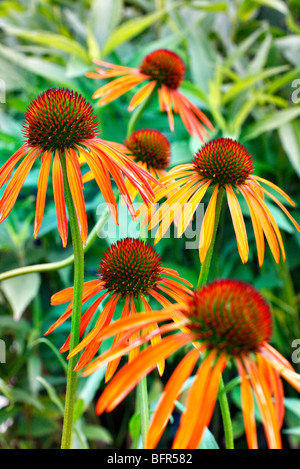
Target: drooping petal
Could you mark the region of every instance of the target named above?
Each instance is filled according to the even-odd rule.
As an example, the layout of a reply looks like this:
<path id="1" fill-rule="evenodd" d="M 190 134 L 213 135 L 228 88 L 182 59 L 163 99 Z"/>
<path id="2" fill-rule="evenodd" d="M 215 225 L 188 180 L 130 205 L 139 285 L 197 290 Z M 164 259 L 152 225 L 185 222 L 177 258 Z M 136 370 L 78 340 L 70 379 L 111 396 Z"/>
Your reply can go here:
<path id="1" fill-rule="evenodd" d="M 225 186 L 226 190 L 228 203 L 231 214 L 232 219 L 237 241 L 238 249 L 243 263 L 246 263 L 248 260 L 249 249 L 246 229 L 244 220 L 240 206 L 237 198 L 230 184 Z"/>
<path id="2" fill-rule="evenodd" d="M 43 219 L 45 204 L 47 188 L 50 169 L 52 158 L 52 152 L 46 152 L 43 156 L 42 160 L 42 164 L 39 175 L 38 184 L 38 188 L 36 204 L 35 220 L 34 229 L 34 237 L 36 238 L 40 228 Z"/>
<path id="3" fill-rule="evenodd" d="M 70 352 L 67 358 L 69 359 L 76 355 L 84 348 L 93 341 L 103 327 L 108 317 L 111 319 L 113 315 L 116 305 L 120 295 L 113 294 L 112 296 L 103 309 L 94 327 L 90 333 Z"/>
<path id="4" fill-rule="evenodd" d="M 88 231 L 87 218 L 83 193 L 83 185 L 80 171 L 80 167 L 77 155 L 75 151 L 71 149 L 69 152 L 65 149 L 66 162 L 67 170 L 67 174 L 69 186 L 71 192 L 79 226 L 80 234 L 84 245 L 86 244 L 87 234 Z"/>
<path id="5" fill-rule="evenodd" d="M 131 100 L 128 109 L 128 111 L 132 111 L 134 109 L 146 99 L 147 99 L 154 89 L 156 85 L 156 81 L 151 81 L 145 85 L 136 93 L 135 94 Z"/>
<path id="6" fill-rule="evenodd" d="M 197 371 L 195 379 L 188 393 L 186 404 L 186 408 L 181 417 L 179 427 L 173 442 L 172 449 L 186 449 L 193 433 L 197 425 L 200 425 L 201 412 L 200 412 L 203 400 L 206 396 L 206 405 L 208 405 L 208 401 L 212 397 L 208 395 L 206 393 L 214 363 L 216 356 L 216 351 L 211 351 Z"/>
<path id="7" fill-rule="evenodd" d="M 244 422 L 247 441 L 249 449 L 258 449 L 257 435 L 254 408 L 254 401 L 251 386 L 247 375 L 242 364 L 238 359 L 236 362 L 241 380 L 241 395 L 242 409 Z"/>
<path id="8" fill-rule="evenodd" d="M 258 406 L 262 417 L 264 430 L 266 435 L 268 445 L 270 449 L 281 449 L 281 440 L 278 421 L 277 420 L 273 402 L 272 401 L 270 393 L 267 387 L 266 381 L 259 368 L 250 358 L 242 360 L 243 361 L 249 375 L 251 382 L 257 401 Z"/>
<path id="9" fill-rule="evenodd" d="M 6 188 L 0 201 L 0 222 L 4 221 L 9 214 L 13 207 L 19 194 L 22 187 L 34 163 L 39 156 L 42 150 L 35 150 L 27 154 L 15 172 L 8 184 Z"/>
<path id="10" fill-rule="evenodd" d="M 259 264 L 260 268 L 262 266 L 264 258 L 265 248 L 264 234 L 259 218 L 256 213 L 256 212 L 253 207 L 251 201 L 251 199 L 247 193 L 248 192 L 244 192 L 243 187 L 240 186 L 239 189 L 243 195 L 245 199 L 249 209 L 255 237 L 257 248 L 257 252 Z"/>
<path id="11" fill-rule="evenodd" d="M 130 363 L 127 363 L 115 376 L 105 389 L 97 403 L 96 408 L 96 413 L 101 414 L 104 410 L 111 411 L 123 400 L 142 378 L 155 368 L 159 360 L 165 359 L 180 348 L 191 341 L 192 336 L 189 334 L 177 334 L 164 339 L 157 345 L 153 347 L 149 347 L 141 352 L 137 359 Z"/>
<path id="12" fill-rule="evenodd" d="M 200 233 L 199 246 L 200 261 L 203 263 L 205 259 L 208 250 L 212 239 L 214 228 L 217 197 L 219 188 L 216 184 L 203 220 Z"/>
<path id="13" fill-rule="evenodd" d="M 121 356 L 117 358 L 113 360 L 112 360 L 108 363 L 105 375 L 105 383 L 107 383 L 112 377 L 115 373 L 122 357 Z M 129 297 L 126 297 L 124 307 L 121 315 L 121 319 L 123 319 L 129 316 Z M 124 331 L 122 330 L 116 334 L 112 345 L 112 348 L 116 347 L 116 346 L 121 339 L 124 333 Z"/>
<path id="14" fill-rule="evenodd" d="M 188 444 L 188 449 L 193 449 L 197 448 L 201 442 L 205 428 L 208 427 L 212 417 L 215 405 L 217 398 L 219 386 L 221 375 L 226 365 L 226 359 L 224 355 L 220 355 L 217 360 L 213 368 L 208 385 L 205 398 L 202 403 L 201 410 L 201 419 L 196 426 L 195 430 L 192 434 L 190 440 Z"/>
<path id="15" fill-rule="evenodd" d="M 0 188 L 7 182 L 20 159 L 22 159 L 30 150 L 27 145 L 28 144 L 23 144 L 5 163 L 1 168 L 0 171 Z"/>
<path id="16" fill-rule="evenodd" d="M 190 376 L 199 356 L 198 350 L 193 349 L 184 357 L 176 368 L 168 382 L 162 394 L 159 402 L 151 420 L 146 440 L 145 446 L 147 449 L 151 449 L 155 448 L 168 422 L 169 418 L 175 407 L 175 402 L 179 395 L 182 387 L 187 378 Z"/>
<path id="17" fill-rule="evenodd" d="M 58 231 L 63 243 L 63 247 L 66 247 L 67 243 L 68 235 L 68 223 L 65 204 L 64 190 L 63 179 L 63 175 L 60 161 L 58 152 L 56 150 L 53 163 L 53 189 L 54 199 L 57 217 L 57 221 Z"/>

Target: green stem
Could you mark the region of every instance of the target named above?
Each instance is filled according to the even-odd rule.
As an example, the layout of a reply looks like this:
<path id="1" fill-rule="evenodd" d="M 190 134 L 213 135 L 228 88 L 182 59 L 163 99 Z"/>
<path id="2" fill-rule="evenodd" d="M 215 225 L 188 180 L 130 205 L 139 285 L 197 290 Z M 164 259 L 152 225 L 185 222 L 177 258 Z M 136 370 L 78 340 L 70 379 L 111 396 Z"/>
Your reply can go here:
<path id="1" fill-rule="evenodd" d="M 201 267 L 198 281 L 197 288 L 201 288 L 207 281 L 212 260 L 212 257 L 215 243 L 216 235 L 219 223 L 224 192 L 222 186 L 219 190 L 217 198 L 214 228 L 212 239 L 210 246 L 205 259 Z M 234 447 L 233 439 L 232 424 L 229 406 L 227 396 L 225 391 L 224 393 L 224 381 L 221 375 L 220 381 L 218 398 L 220 406 L 225 436 L 226 449 L 233 449 Z"/>
<path id="2" fill-rule="evenodd" d="M 36 272 L 44 272 L 55 271 L 64 268 L 73 264 L 74 260 L 74 253 L 68 257 L 60 261 L 49 263 L 32 265 L 24 267 L 17 268 L 0 274 L 0 282 L 9 278 L 20 276 Z M 98 221 L 90 233 L 87 239 L 86 245 L 83 250 L 85 254 L 97 238 L 98 234 L 106 223 L 110 215 L 109 209 L 107 208 L 103 215 Z"/>
<path id="3" fill-rule="evenodd" d="M 214 228 L 213 234 L 210 246 L 207 253 L 204 261 L 201 267 L 198 281 L 197 288 L 199 288 L 206 284 L 208 277 L 211 264 L 213 251 L 215 243 L 216 235 L 219 223 L 222 204 L 223 199 L 224 189 L 221 187 L 219 190 L 217 198 L 216 207 L 215 217 Z"/>
<path id="4" fill-rule="evenodd" d="M 233 431 L 229 405 L 228 402 L 227 395 L 226 395 L 224 382 L 222 376 L 221 376 L 220 380 L 218 398 L 220 406 L 225 436 L 226 449 L 234 449 Z"/>
<path id="5" fill-rule="evenodd" d="M 65 198 L 69 217 L 69 221 L 71 232 L 74 255 L 74 282 L 73 303 L 71 327 L 70 350 L 74 349 L 79 344 L 79 335 L 81 318 L 82 304 L 82 297 L 84 277 L 84 257 L 83 244 L 81 239 L 77 217 L 68 183 L 65 157 L 60 157 L 63 174 Z M 77 375 L 73 370 L 77 361 L 76 355 L 68 361 L 67 380 L 65 404 L 65 408 L 62 437 L 61 449 L 71 449 L 71 444 L 73 417 L 76 395 Z"/>
<path id="6" fill-rule="evenodd" d="M 149 408 L 148 397 L 147 382 L 147 378 L 145 377 L 138 383 L 137 388 L 137 401 L 139 405 L 139 409 L 141 421 L 141 431 L 143 443 L 143 447 L 145 446 L 145 442 L 148 428 L 149 424 Z"/>

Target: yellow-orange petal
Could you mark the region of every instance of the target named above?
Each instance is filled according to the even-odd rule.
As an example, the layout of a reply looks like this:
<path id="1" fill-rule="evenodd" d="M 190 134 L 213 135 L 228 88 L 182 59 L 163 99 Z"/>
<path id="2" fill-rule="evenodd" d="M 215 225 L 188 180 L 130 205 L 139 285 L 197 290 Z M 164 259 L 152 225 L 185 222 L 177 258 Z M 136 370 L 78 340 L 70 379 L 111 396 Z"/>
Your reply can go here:
<path id="1" fill-rule="evenodd" d="M 147 434 L 145 445 L 146 449 L 151 449 L 155 448 L 168 422 L 170 416 L 174 409 L 176 400 L 185 381 L 191 374 L 199 356 L 198 350 L 193 349 L 182 359 L 171 376 L 165 388 L 155 411 L 152 418 Z"/>
<path id="2" fill-rule="evenodd" d="M 216 185 L 210 200 L 209 204 L 205 213 L 200 232 L 199 247 L 200 260 L 202 264 L 204 261 L 212 239 L 214 229 L 215 217 L 216 206 L 218 191 L 219 187 Z"/>
<path id="3" fill-rule="evenodd" d="M 154 89 L 156 85 L 156 81 L 151 81 L 145 85 L 137 92 L 135 94 L 132 98 L 129 105 L 128 110 L 130 112 L 133 110 L 151 94 Z"/>
<path id="4" fill-rule="evenodd" d="M 237 241 L 238 249 L 243 263 L 246 263 L 248 260 L 249 249 L 247 236 L 245 224 L 241 209 L 237 198 L 230 184 L 225 186 L 226 190 L 228 203 L 231 214 L 232 219 Z"/>

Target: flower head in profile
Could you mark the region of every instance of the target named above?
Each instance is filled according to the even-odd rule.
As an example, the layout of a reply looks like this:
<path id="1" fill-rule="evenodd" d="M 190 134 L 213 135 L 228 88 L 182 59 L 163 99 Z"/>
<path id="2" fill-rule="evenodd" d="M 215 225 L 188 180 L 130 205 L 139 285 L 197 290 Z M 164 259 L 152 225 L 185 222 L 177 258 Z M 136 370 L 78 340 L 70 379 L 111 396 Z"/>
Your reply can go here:
<path id="1" fill-rule="evenodd" d="M 161 49 L 150 53 L 143 60 L 138 69 L 109 63 L 99 60 L 94 60 L 95 63 L 100 66 L 95 72 L 88 73 L 87 76 L 94 79 L 105 79 L 118 77 L 111 82 L 102 86 L 94 93 L 93 98 L 100 98 L 98 105 L 102 106 L 116 99 L 141 83 L 147 82 L 142 88 L 137 91 L 130 102 L 128 110 L 131 111 L 148 98 L 155 88 L 157 87 L 161 111 L 166 111 L 168 115 L 170 129 L 174 131 L 174 119 L 173 112 L 178 113 L 187 130 L 192 136 L 196 136 L 202 141 L 204 141 L 203 135 L 208 135 L 207 131 L 204 126 L 213 131 L 213 126 L 207 117 L 185 96 L 178 89 L 184 78 L 185 71 L 185 67 L 180 57 L 172 51 Z"/>
<path id="2" fill-rule="evenodd" d="M 62 164 L 66 165 L 67 178 L 79 223 L 82 240 L 85 244 L 88 230 L 82 179 L 80 168 L 80 158 L 84 158 L 90 168 L 97 183 L 109 207 L 116 222 L 118 218 L 117 204 L 112 188 L 110 176 L 113 177 L 130 211 L 134 216 L 134 209 L 123 178 L 124 175 L 139 192 L 147 204 L 153 198 L 153 192 L 149 181 L 156 181 L 149 173 L 136 165 L 129 157 L 124 154 L 122 145 L 100 139 L 98 135 L 97 124 L 92 107 L 80 94 L 66 89 L 56 89 L 52 88 L 43 93 L 32 102 L 26 113 L 23 130 L 26 141 L 8 160 L 0 170 L 0 187 L 9 182 L 0 201 L 0 222 L 8 216 L 14 205 L 27 176 L 36 160 L 40 160 L 41 166 L 38 182 L 34 235 L 36 237 L 41 226 L 44 212 L 47 188 L 50 170 L 52 164 L 52 177 L 54 197 L 57 216 L 58 229 L 64 248 L 67 243 L 68 232 Z"/>
<path id="3" fill-rule="evenodd" d="M 177 302 L 184 302 L 193 294 L 188 287 L 190 283 L 180 277 L 176 271 L 168 268 L 164 268 L 159 256 L 152 247 L 143 241 L 137 239 L 125 238 L 112 245 L 105 253 L 100 263 L 98 279 L 93 280 L 85 283 L 83 289 L 83 305 L 93 297 L 94 301 L 83 315 L 81 321 L 80 335 L 81 337 L 101 303 L 108 299 L 93 329 L 86 336 L 77 347 L 72 350 L 69 357 L 74 356 L 83 349 L 85 349 L 79 360 L 75 370 L 79 370 L 92 360 L 101 345 L 100 337 L 102 329 L 111 322 L 118 302 L 125 300 L 121 318 L 136 317 L 137 308 L 142 308 L 148 312 L 152 312 L 147 297 L 152 297 L 163 307 L 171 305 L 169 297 Z M 73 286 L 53 295 L 51 301 L 52 305 L 70 302 L 65 312 L 50 328 L 46 334 L 53 331 L 72 315 Z M 131 341 L 139 337 L 135 333 L 127 335 L 126 329 L 117 333 L 113 344 L 116 348 L 125 339 Z M 120 363 L 121 355 L 111 359 L 106 372 L 106 380 L 108 381 L 114 373 Z M 155 320 L 145 328 L 143 333 L 150 332 L 158 327 Z M 130 362 L 140 352 L 137 345 L 130 353 L 129 358 Z M 61 352 L 69 350 L 70 344 L 70 335 L 62 347 Z M 164 368 L 164 361 L 158 361 L 158 370 L 162 375 Z M 153 345 L 161 340 L 157 334 L 153 339 Z"/>
<path id="4" fill-rule="evenodd" d="M 254 405 L 255 399 L 259 409 L 266 438 L 269 448 L 276 449 L 282 448 L 280 432 L 284 416 L 284 396 L 281 376 L 300 392 L 300 375 L 296 373 L 288 361 L 269 344 L 272 328 L 272 320 L 269 306 L 257 290 L 247 283 L 235 280 L 218 280 L 197 291 L 183 304 L 173 305 L 151 314 L 139 314 L 139 323 L 119 320 L 102 331 L 102 339 L 106 338 L 125 327 L 130 331 L 136 333 L 154 319 L 159 319 L 159 314 L 163 314 L 162 321 L 166 321 L 167 313 L 170 319 L 177 318 L 178 334 L 167 334 L 169 324 L 160 326 L 154 333 L 162 335 L 166 334 L 158 344 L 141 352 L 137 359 L 123 367 L 105 389 L 96 406 L 96 413 L 113 410 L 141 379 L 154 369 L 157 359 L 163 360 L 184 346 L 191 345 L 191 349 L 177 365 L 166 386 L 152 417 L 146 440 L 146 448 L 153 448 L 157 445 L 182 392 L 184 383 L 191 376 L 200 356 L 203 360 L 195 373 L 195 377 L 187 393 L 185 410 L 182 415 L 173 443 L 173 449 L 198 448 L 205 429 L 209 424 L 212 417 L 217 397 L 221 374 L 230 361 L 235 364 L 241 381 L 241 395 L 242 409 L 248 446 L 253 449 L 258 447 Z M 107 361 L 108 355 L 113 356 L 115 352 L 114 348 L 101 356 L 96 364 L 91 363 L 84 372 L 86 376 Z M 124 352 L 129 349 L 128 344 L 124 343 Z M 150 339 L 145 337 L 144 342 Z"/>
<path id="5" fill-rule="evenodd" d="M 159 181 L 167 187 L 154 188 L 155 202 L 158 202 L 172 191 L 175 193 L 154 212 L 149 217 L 149 211 L 147 207 L 142 207 L 138 214 L 143 215 L 148 211 L 149 229 L 159 225 L 156 235 L 156 243 L 160 240 L 176 217 L 179 237 L 184 233 L 196 210 L 209 188 L 212 188 L 212 194 L 201 227 L 199 241 L 199 253 L 201 262 L 204 261 L 212 240 L 214 229 L 217 198 L 220 189 L 225 190 L 237 241 L 238 250 L 243 264 L 248 261 L 249 248 L 246 227 L 238 199 L 237 194 L 241 194 L 245 200 L 249 209 L 256 241 L 259 265 L 263 263 L 265 251 L 265 237 L 277 264 L 280 260 L 280 250 L 285 261 L 285 252 L 281 234 L 273 215 L 265 201 L 265 195 L 275 202 L 288 217 L 300 232 L 300 227 L 285 207 L 272 192 L 268 191 L 265 186 L 269 187 L 285 199 L 293 206 L 295 205 L 289 196 L 282 190 L 271 182 L 253 174 L 254 166 L 251 156 L 243 145 L 229 138 L 220 138 L 207 143 L 199 150 L 191 164 L 180 165 L 173 168 L 163 177 Z"/>

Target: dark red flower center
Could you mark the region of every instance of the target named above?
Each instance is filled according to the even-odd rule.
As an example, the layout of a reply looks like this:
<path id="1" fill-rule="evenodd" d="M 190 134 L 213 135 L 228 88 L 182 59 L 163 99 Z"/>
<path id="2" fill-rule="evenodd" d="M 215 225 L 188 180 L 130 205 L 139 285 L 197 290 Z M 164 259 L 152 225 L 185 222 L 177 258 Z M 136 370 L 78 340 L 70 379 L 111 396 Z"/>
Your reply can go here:
<path id="1" fill-rule="evenodd" d="M 163 134 L 156 130 L 147 129 L 134 131 L 125 141 L 125 145 L 131 152 L 136 162 L 140 162 L 146 164 L 148 169 L 153 168 L 159 170 L 165 169 L 168 167 L 170 160 L 170 146 L 169 142 Z"/>
<path id="2" fill-rule="evenodd" d="M 141 294 L 147 294 L 150 289 L 154 288 L 160 280 L 162 264 L 159 256 L 151 246 L 141 240 L 129 238 L 125 238 L 112 245 L 107 251 L 101 261 L 99 268 L 99 274 L 100 280 L 104 282 L 106 288 L 112 292 L 121 294 L 122 296 L 131 295 L 137 297 Z"/>
<path id="3" fill-rule="evenodd" d="M 220 138 L 205 144 L 198 152 L 194 158 L 194 166 L 196 170 L 200 175 L 221 185 L 229 184 L 235 186 L 241 184 L 247 179 L 254 169 L 252 158 L 246 149 L 243 145 L 229 138 Z"/>
<path id="4" fill-rule="evenodd" d="M 208 349 L 216 349 L 219 351 L 224 351 L 230 356 L 238 356 L 244 352 L 248 353 L 257 351 L 264 341 L 269 341 L 272 329 L 270 308 L 257 290 L 249 284 L 235 280 L 218 280 L 194 292 L 193 298 L 190 302 L 188 315 L 190 319 L 190 327 L 196 335 L 199 341 L 204 343 Z"/>
<path id="5" fill-rule="evenodd" d="M 185 69 L 184 65 L 182 61 L 178 55 L 168 50 L 161 49 L 151 53 L 146 56 L 143 61 L 140 67 L 140 72 L 149 76 L 153 80 L 157 81 L 160 85 L 164 84 L 171 89 L 177 89 L 180 85 L 184 78 Z"/>
<path id="6" fill-rule="evenodd" d="M 95 137 L 98 133 L 97 129 L 97 124 L 92 106 L 86 102 L 84 98 L 76 92 L 71 91 L 67 89 L 57 89 L 53 88 L 43 93 L 34 100 L 29 107 L 26 113 L 23 131 L 29 145 L 33 147 L 41 148 L 45 151 L 61 151 L 67 148 L 74 148 L 76 144 L 82 143 L 85 140 Z"/>

